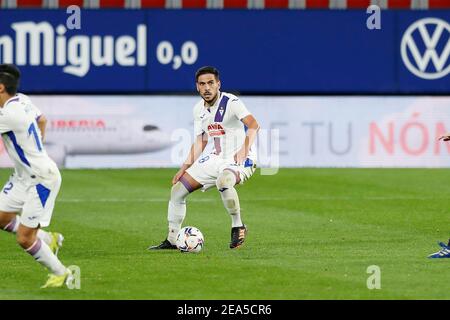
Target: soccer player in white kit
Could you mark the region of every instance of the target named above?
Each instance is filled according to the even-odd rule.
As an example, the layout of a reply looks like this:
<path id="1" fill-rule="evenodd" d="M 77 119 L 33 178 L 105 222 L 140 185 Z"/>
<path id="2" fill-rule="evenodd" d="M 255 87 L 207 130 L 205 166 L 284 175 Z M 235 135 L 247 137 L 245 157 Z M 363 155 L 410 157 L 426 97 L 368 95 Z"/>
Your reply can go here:
<path id="1" fill-rule="evenodd" d="M 61 175 L 54 161 L 49 158 L 42 143 L 45 133 L 46 118 L 32 103 L 28 97 L 22 94 L 17 94 L 20 72 L 13 64 L 0 64 L 0 131 L 4 146 L 15 166 L 14 172 L 0 193 L 0 229 L 16 234 L 17 243 L 37 261 L 52 272 L 43 288 L 52 287 L 61 287 L 67 282 L 72 280 L 72 273 L 58 260 L 57 253 L 62 244 L 63 238 L 61 234 L 46 232 L 40 228 L 49 226 L 55 202 L 61 183 Z"/>
<path id="2" fill-rule="evenodd" d="M 207 66 L 199 69 L 196 73 L 196 88 L 203 99 L 194 106 L 194 131 L 195 141 L 186 160 L 173 179 L 170 199 L 168 207 L 168 218 L 169 230 L 167 238 L 160 244 L 149 248 L 150 250 L 171 249 L 176 249 L 176 236 L 186 215 L 186 197 L 192 192 L 200 188 L 206 190 L 212 187 L 217 187 L 225 207 L 231 217 L 232 222 L 230 248 L 237 248 L 243 244 L 248 229 L 241 220 L 239 198 L 234 185 L 242 184 L 252 176 L 256 167 L 256 155 L 252 147 L 259 129 L 258 123 L 239 98 L 231 94 L 219 91 L 221 84 L 217 68 Z M 200 158 L 209 140 L 213 140 L 214 144 L 214 152 Z"/>

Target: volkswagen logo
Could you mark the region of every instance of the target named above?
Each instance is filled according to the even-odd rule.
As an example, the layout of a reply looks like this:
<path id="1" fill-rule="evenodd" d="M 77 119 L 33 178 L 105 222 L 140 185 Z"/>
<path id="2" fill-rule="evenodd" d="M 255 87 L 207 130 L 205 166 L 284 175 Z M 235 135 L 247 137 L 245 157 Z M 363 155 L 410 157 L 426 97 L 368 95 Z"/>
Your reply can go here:
<path id="1" fill-rule="evenodd" d="M 418 77 L 429 80 L 438 79 L 444 77 L 450 73 L 450 24 L 441 19 L 435 18 L 425 18 L 417 21 L 408 27 L 403 36 L 401 43 L 401 56 L 404 63 L 408 70 Z"/>

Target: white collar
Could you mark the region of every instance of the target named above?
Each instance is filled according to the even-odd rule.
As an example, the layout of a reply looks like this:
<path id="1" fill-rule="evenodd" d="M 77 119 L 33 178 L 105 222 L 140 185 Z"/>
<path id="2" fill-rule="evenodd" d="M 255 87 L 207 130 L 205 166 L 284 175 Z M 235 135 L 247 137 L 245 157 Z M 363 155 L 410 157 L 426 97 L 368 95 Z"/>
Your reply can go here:
<path id="1" fill-rule="evenodd" d="M 17 99 L 18 101 L 19 97 L 17 94 L 13 96 L 6 101 L 3 105 L 3 107 L 6 107 L 8 103 L 15 99 Z"/>

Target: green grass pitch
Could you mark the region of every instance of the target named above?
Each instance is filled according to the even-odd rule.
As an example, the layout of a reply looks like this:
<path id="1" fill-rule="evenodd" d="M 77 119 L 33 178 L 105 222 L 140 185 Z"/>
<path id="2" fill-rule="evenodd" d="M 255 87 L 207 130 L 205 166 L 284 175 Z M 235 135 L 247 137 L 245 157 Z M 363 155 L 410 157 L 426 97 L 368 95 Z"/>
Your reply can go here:
<path id="1" fill-rule="evenodd" d="M 243 220 L 250 227 L 246 243 L 236 251 L 228 248 L 231 220 L 224 208 L 217 191 L 197 192 L 190 196 L 185 224 L 198 227 L 205 236 L 205 246 L 201 254 L 183 254 L 176 251 L 164 252 L 150 252 L 145 249 L 150 245 L 159 243 L 166 235 L 166 211 L 171 179 L 176 169 L 139 169 L 135 170 L 62 170 L 63 182 L 50 229 L 64 233 L 66 240 L 59 256 L 66 265 L 78 265 L 81 270 L 81 290 L 38 289 L 46 280 L 46 271 L 19 248 L 11 234 L 0 232 L 0 299 L 450 299 L 450 259 L 426 259 L 427 255 L 438 250 L 437 240 L 446 241 L 450 235 L 450 170 L 426 169 L 282 169 L 276 176 L 261 176 L 259 170 L 247 184 L 239 187 Z M 367 268 L 372 265 L 380 266 L 381 273 L 381 289 L 369 290 L 366 285 L 368 277 Z M 0 179 L 6 181 L 11 170 L 0 170 Z"/>

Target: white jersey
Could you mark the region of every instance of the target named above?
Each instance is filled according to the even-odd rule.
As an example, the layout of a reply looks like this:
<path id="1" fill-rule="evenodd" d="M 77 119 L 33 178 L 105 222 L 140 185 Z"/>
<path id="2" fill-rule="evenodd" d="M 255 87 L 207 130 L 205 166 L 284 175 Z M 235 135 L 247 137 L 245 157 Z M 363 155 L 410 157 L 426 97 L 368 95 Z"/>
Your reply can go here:
<path id="1" fill-rule="evenodd" d="M 41 133 L 37 123 L 38 118 L 42 115 L 41 111 L 36 107 L 26 95 L 18 94 L 8 100 L 0 110 L 0 131 L 5 148 L 14 164 L 17 177 L 20 179 L 37 178 L 46 178 L 58 171 L 56 164 L 50 159 L 45 150 L 42 142 Z"/>
<path id="2" fill-rule="evenodd" d="M 206 133 L 214 142 L 214 153 L 225 159 L 233 159 L 235 154 L 239 151 L 245 142 L 247 129 L 241 120 L 251 114 L 240 99 L 234 95 L 224 92 L 219 92 L 219 96 L 214 105 L 210 107 L 205 107 L 203 99 L 195 105 L 193 113 L 194 117 L 194 135 L 197 136 Z M 248 158 L 256 162 L 256 154 L 254 147 L 250 147 Z"/>

